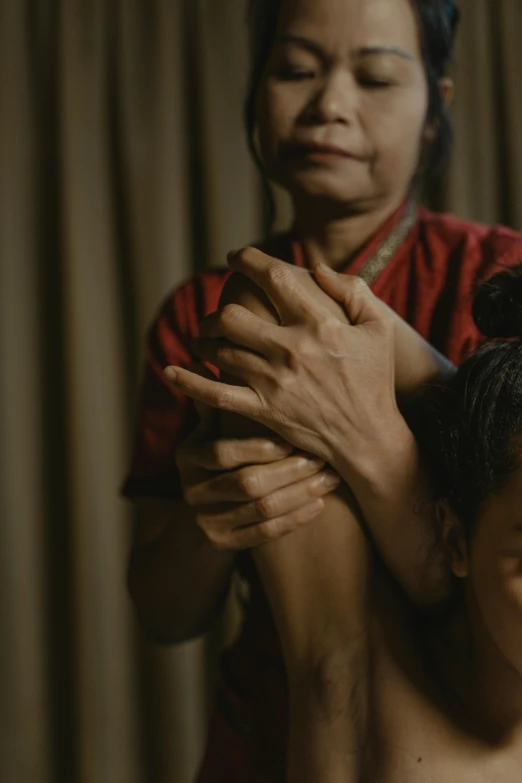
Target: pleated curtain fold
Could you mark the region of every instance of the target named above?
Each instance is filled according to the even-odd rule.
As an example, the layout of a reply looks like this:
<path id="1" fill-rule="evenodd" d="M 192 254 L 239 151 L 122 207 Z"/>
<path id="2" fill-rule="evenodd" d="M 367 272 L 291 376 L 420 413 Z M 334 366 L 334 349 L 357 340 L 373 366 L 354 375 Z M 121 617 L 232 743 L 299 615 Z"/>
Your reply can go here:
<path id="1" fill-rule="evenodd" d="M 198 270 L 223 264 L 227 251 L 259 238 L 262 230 L 261 189 L 247 152 L 241 117 L 248 61 L 243 0 L 0 0 L 0 781 L 8 783 L 190 783 L 201 757 L 219 649 L 234 620 L 233 610 L 207 639 L 171 649 L 153 649 L 139 632 L 125 589 L 125 570 L 133 523 L 131 511 L 117 495 L 127 465 L 145 331 L 162 299 L 176 285 Z M 455 151 L 440 206 L 463 217 L 508 224 L 522 231 L 522 5 L 519 0 L 460 0 L 464 20 L 456 64 Z"/>

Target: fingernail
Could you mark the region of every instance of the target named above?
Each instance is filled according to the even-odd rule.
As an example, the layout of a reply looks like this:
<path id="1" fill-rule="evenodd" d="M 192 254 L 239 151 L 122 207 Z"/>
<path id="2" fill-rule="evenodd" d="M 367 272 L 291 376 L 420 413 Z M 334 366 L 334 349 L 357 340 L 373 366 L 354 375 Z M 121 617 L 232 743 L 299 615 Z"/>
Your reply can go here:
<path id="1" fill-rule="evenodd" d="M 320 470 L 324 467 L 325 463 L 324 461 L 318 458 L 310 458 L 308 459 L 307 460 L 307 466 L 313 469 Z"/>
<path id="2" fill-rule="evenodd" d="M 340 484 L 341 480 L 339 476 L 334 473 L 328 472 L 324 474 L 323 481 L 324 486 L 329 489 L 334 489 Z"/>
<path id="3" fill-rule="evenodd" d="M 168 367 L 164 369 L 164 375 L 166 379 L 170 382 L 175 382 L 177 379 L 177 373 L 175 368 L 173 367 Z"/>
<path id="4" fill-rule="evenodd" d="M 282 456 L 286 456 L 290 454 L 293 450 L 293 445 L 286 443 L 270 442 L 274 452 L 278 455 Z"/>

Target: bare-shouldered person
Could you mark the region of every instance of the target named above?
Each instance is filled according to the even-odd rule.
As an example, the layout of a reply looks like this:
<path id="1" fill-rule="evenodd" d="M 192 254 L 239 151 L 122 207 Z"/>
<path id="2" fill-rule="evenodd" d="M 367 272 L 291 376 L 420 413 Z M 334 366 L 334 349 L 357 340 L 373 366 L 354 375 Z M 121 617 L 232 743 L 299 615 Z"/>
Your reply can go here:
<path id="1" fill-rule="evenodd" d="M 317 523 L 257 549 L 254 557 L 270 601 L 282 643 L 289 680 L 290 699 L 289 782 L 295 783 L 405 783 L 488 782 L 511 783 L 522 776 L 522 678 L 515 666 L 522 663 L 522 597 L 515 603 L 512 593 L 518 585 L 515 573 L 507 574 L 507 563 L 514 569 L 515 551 L 512 511 L 522 498 L 521 470 L 516 470 L 503 487 L 502 495 L 477 506 L 475 539 L 470 552 L 462 522 L 446 502 L 439 507 L 454 576 L 467 578 L 467 596 L 442 613 L 421 617 L 385 569 L 350 490 L 344 485 L 324 499 L 324 511 Z M 235 277 L 225 292 L 225 301 L 236 301 L 270 321 L 277 317 L 262 293 L 249 283 Z M 224 431 L 249 435 L 249 422 L 224 413 Z M 451 382 L 455 395 L 469 384 L 470 369 L 465 364 Z M 436 409 L 440 421 L 430 437 L 443 437 L 444 415 L 451 415 L 443 406 Z M 515 620 L 518 611 L 520 630 L 511 633 L 505 629 L 506 619 Z M 467 427 L 464 393 L 460 398 L 460 426 Z M 311 290 L 316 283 L 304 272 L 303 281 Z M 477 393 L 488 394 L 478 379 Z M 487 585 L 493 593 L 484 596 Z"/>

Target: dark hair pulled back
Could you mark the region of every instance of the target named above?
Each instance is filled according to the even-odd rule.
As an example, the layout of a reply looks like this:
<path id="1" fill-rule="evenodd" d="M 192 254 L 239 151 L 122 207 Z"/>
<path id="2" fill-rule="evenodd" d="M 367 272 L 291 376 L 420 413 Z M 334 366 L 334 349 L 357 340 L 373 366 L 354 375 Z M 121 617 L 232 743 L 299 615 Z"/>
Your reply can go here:
<path id="1" fill-rule="evenodd" d="M 446 74 L 452 59 L 460 17 L 460 13 L 454 0 L 410 0 L 418 19 L 429 94 L 428 118 L 435 124 L 437 133 L 423 167 L 433 173 L 439 173 L 450 151 L 453 136 L 451 117 L 440 93 L 439 82 Z M 270 190 L 261 160 L 255 144 L 255 134 L 257 117 L 256 107 L 259 87 L 273 44 L 276 32 L 281 0 L 249 0 L 248 22 L 250 34 L 251 66 L 244 116 L 249 148 L 260 171 L 268 199 L 269 211 L 273 218 L 273 206 Z"/>
<path id="2" fill-rule="evenodd" d="M 428 392 L 417 432 L 422 452 L 435 479 L 437 494 L 447 502 L 470 534 L 484 501 L 501 490 L 508 477 L 519 467 L 522 442 L 522 265 L 509 270 L 501 272 L 479 286 L 473 303 L 473 317 L 478 329 L 490 340 L 462 364 L 447 387 L 433 389 Z"/>

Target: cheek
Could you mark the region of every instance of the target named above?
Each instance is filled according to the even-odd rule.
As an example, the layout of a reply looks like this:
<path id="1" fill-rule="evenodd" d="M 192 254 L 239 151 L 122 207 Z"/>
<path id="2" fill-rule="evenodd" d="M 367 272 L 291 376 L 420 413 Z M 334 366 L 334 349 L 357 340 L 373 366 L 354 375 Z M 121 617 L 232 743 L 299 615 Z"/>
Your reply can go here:
<path id="1" fill-rule="evenodd" d="M 280 142 L 286 140 L 291 136 L 297 118 L 302 111 L 305 100 L 299 93 L 281 90 L 267 85 L 260 90 L 257 106 L 257 112 L 259 136 L 263 151 L 270 156 L 276 154 Z"/>
<path id="2" fill-rule="evenodd" d="M 473 580 L 476 599 L 485 624 L 491 636 L 508 658 L 514 661 L 520 657 L 522 650 L 522 561 L 519 557 L 491 556 L 491 550 L 473 567 Z"/>
<path id="3" fill-rule="evenodd" d="M 367 106 L 364 115 L 365 131 L 375 152 L 376 166 L 395 172 L 402 172 L 406 176 L 412 176 L 417 166 L 420 157 L 427 112 L 427 102 L 418 96 L 406 96 L 400 100 L 394 99 L 391 95 L 386 99 Z"/>
<path id="4" fill-rule="evenodd" d="M 522 623 L 522 560 L 518 557 L 502 557 L 500 560 L 499 577 L 498 581 L 507 609 L 518 616 Z"/>
<path id="5" fill-rule="evenodd" d="M 504 576 L 500 581 L 500 588 L 495 608 L 490 620 L 491 624 L 495 623 L 495 627 L 498 646 L 505 655 L 518 670 L 522 672 L 522 570 L 519 562 L 516 575 Z"/>

